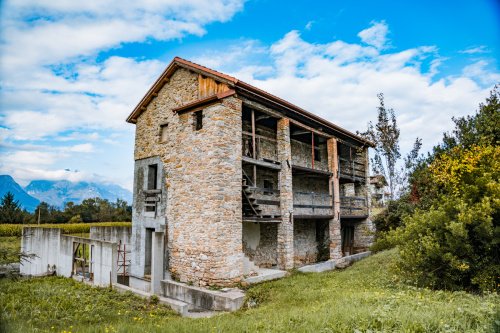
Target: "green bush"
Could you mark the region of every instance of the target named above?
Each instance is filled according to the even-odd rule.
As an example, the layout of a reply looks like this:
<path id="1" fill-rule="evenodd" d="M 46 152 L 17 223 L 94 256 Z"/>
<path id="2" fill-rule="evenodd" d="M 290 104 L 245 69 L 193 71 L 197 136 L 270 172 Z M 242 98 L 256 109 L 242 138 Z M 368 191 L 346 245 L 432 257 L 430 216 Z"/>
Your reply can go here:
<path id="1" fill-rule="evenodd" d="M 427 210 L 417 210 L 414 214 L 403 219 L 404 226 L 388 234 L 385 242 L 399 245 L 401 259 L 397 265 L 403 274 L 422 285 L 454 290 L 461 289 L 487 291 L 498 291 L 500 280 L 500 185 L 499 181 L 500 171 L 500 147 L 486 146 L 474 146 L 467 150 L 456 147 L 436 159 L 429 167 L 435 184 L 444 194 L 435 199 L 433 206 Z"/>

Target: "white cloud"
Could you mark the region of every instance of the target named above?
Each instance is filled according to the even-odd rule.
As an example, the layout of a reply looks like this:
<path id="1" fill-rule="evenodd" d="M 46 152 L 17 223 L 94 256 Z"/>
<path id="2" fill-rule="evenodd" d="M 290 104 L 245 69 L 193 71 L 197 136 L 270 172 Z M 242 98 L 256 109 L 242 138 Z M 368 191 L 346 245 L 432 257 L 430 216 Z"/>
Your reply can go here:
<path id="1" fill-rule="evenodd" d="M 489 51 L 485 45 L 480 45 L 482 46 L 472 46 L 464 50 L 459 51 L 459 53 L 468 54 L 479 54 L 488 53 Z"/>
<path id="2" fill-rule="evenodd" d="M 90 153 L 94 151 L 94 147 L 92 144 L 88 143 L 83 143 L 85 144 L 78 144 L 68 148 L 68 150 L 71 152 L 86 153 Z"/>
<path id="3" fill-rule="evenodd" d="M 463 75 L 470 78 L 475 79 L 481 82 L 486 85 L 492 85 L 496 83 L 500 82 L 500 73 L 492 73 L 487 70 L 487 66 L 489 65 L 488 61 L 484 60 L 479 60 L 463 68 Z"/>
<path id="4" fill-rule="evenodd" d="M 358 37 L 365 43 L 369 45 L 373 46 L 378 49 L 383 49 L 387 47 L 387 41 L 388 43 L 387 34 L 389 33 L 389 29 L 387 25 L 384 21 L 379 22 L 373 21 L 370 27 L 358 33 Z"/>
<path id="5" fill-rule="evenodd" d="M 447 60 L 439 56 L 436 46 L 424 46 L 398 51 L 384 52 L 371 45 L 350 44 L 339 40 L 321 44 L 311 43 L 303 39 L 297 31 L 292 31 L 269 47 L 271 76 L 260 78 L 260 73 L 256 72 L 252 73 L 253 67 L 249 65 L 233 70 L 234 64 L 223 62 L 215 69 L 227 72 L 323 117 L 351 131 L 364 131 L 369 120 L 375 121 L 378 103 L 377 94 L 383 91 L 387 106 L 395 108 L 401 130 L 401 146 L 403 152 L 409 152 L 417 136 L 423 138 L 426 151 L 441 140 L 443 132 L 448 131 L 453 127 L 452 116 L 462 116 L 473 113 L 488 94 L 493 83 L 476 79 L 480 72 L 484 77 L 487 73 L 484 62 L 464 69 L 467 75 L 458 75 L 436 79 L 440 65 Z M 218 55 L 211 53 L 214 63 L 219 59 L 226 59 L 226 51 Z M 243 62 L 250 54 L 233 57 L 236 63 Z M 490 73 L 489 78 L 498 78 L 498 73 Z M 383 43 L 376 46 L 386 45 L 388 41 Z"/>

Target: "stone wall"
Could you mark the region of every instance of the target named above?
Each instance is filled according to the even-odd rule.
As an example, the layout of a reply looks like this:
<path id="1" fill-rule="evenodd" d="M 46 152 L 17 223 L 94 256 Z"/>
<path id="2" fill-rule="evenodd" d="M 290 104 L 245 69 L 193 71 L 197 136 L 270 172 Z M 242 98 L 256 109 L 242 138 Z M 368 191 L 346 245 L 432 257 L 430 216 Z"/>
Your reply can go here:
<path id="1" fill-rule="evenodd" d="M 311 145 L 298 140 L 293 140 L 292 138 L 291 143 L 292 157 L 292 161 L 293 165 L 305 167 L 312 168 L 312 152 Z M 326 144 L 320 144 L 319 147 L 319 153 L 321 157 L 321 161 L 314 161 L 314 169 L 325 171 L 328 171 L 328 164 L 327 149 Z"/>
<path id="2" fill-rule="evenodd" d="M 172 109 L 198 99 L 198 75 L 183 69 L 178 69 L 137 120 L 135 160 L 158 156 L 163 163 L 166 197 L 167 236 L 168 267 L 172 276 L 183 282 L 189 282 L 199 285 L 228 285 L 239 281 L 242 275 L 242 254 L 241 178 L 241 146 L 242 138 L 241 127 L 241 101 L 234 97 L 228 97 L 218 104 L 210 105 L 203 110 L 203 129 L 195 130 L 193 113 L 175 114 Z M 160 142 L 160 125 L 167 125 L 164 141 Z M 133 232 L 136 237 L 143 236 Z"/>
<path id="3" fill-rule="evenodd" d="M 243 223 L 243 248 L 244 252 L 256 266 L 267 268 L 277 265 L 277 233 L 278 227 L 276 223 Z"/>
<path id="4" fill-rule="evenodd" d="M 316 220 L 311 220 L 295 219 L 294 222 L 294 263 L 295 267 L 299 267 L 308 264 L 314 263 L 318 261 L 318 255 L 319 253 L 317 236 L 316 231 Z"/>

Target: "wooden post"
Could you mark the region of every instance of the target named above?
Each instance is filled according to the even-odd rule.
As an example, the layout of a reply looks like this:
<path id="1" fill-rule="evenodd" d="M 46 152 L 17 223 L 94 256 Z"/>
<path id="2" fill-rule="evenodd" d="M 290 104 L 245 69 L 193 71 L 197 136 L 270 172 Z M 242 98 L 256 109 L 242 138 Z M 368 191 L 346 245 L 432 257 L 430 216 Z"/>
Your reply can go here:
<path id="1" fill-rule="evenodd" d="M 312 153 L 312 169 L 314 169 L 315 153 L 314 148 L 315 150 L 314 145 L 314 134 L 315 133 L 311 132 L 311 139 L 312 151 L 311 149 Z"/>
<path id="2" fill-rule="evenodd" d="M 252 137 L 252 157 L 257 160 L 256 152 L 256 148 L 255 129 L 255 112 L 252 108 L 251 113 L 251 117 Z M 253 166 L 253 183 L 254 187 L 257 187 L 257 168 L 255 164 Z"/>

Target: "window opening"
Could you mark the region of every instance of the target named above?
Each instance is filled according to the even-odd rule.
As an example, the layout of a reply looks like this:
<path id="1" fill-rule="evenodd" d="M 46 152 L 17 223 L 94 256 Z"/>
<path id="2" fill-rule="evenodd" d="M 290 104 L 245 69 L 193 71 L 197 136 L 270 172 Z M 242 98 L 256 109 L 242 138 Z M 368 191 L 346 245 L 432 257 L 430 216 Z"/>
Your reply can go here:
<path id="1" fill-rule="evenodd" d="M 168 128 L 168 124 L 164 124 L 160 125 L 160 142 L 162 142 L 162 143 L 167 141 Z"/>
<path id="2" fill-rule="evenodd" d="M 158 171 L 158 166 L 157 164 L 153 164 L 148 166 L 148 190 L 152 190 L 157 189 Z"/>
<path id="3" fill-rule="evenodd" d="M 194 120 L 195 130 L 197 131 L 203 128 L 203 111 L 196 111 L 198 112 L 194 112 Z"/>
<path id="4" fill-rule="evenodd" d="M 320 162 L 321 160 L 321 153 L 319 147 L 314 147 L 314 160 Z"/>

